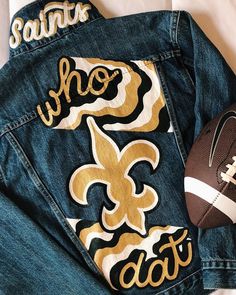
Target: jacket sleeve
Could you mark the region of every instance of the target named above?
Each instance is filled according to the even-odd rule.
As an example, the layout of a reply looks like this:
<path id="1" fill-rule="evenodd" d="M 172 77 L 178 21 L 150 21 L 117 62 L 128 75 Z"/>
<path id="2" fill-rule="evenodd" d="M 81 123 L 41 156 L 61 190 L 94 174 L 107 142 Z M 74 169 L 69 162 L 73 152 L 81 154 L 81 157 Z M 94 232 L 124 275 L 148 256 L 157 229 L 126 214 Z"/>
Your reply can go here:
<path id="1" fill-rule="evenodd" d="M 193 133 L 192 142 L 197 137 L 204 125 L 214 117 L 232 104 L 236 102 L 236 76 L 226 62 L 214 45 L 210 42 L 201 30 L 196 24 L 189 14 L 181 12 L 179 18 L 179 23 L 176 36 L 176 43 L 180 50 L 184 66 L 191 77 L 195 90 L 194 94 L 190 100 L 188 105 L 189 115 L 192 119 L 193 127 Z M 228 226 L 204 230 L 198 229 L 198 245 L 200 257 L 202 262 L 203 278 L 204 288 L 208 289 L 223 288 L 234 288 L 236 279 L 236 250 L 235 246 L 236 236 L 236 225 L 230 225 Z"/>
<path id="2" fill-rule="evenodd" d="M 179 21 L 176 34 L 177 46 L 179 46 L 183 60 L 187 70 L 191 73 L 195 84 L 194 118 L 195 116 L 194 140 L 205 124 L 218 114 L 236 101 L 236 76 L 217 49 L 209 40 L 192 18 L 190 14 L 183 12 L 180 12 Z"/>

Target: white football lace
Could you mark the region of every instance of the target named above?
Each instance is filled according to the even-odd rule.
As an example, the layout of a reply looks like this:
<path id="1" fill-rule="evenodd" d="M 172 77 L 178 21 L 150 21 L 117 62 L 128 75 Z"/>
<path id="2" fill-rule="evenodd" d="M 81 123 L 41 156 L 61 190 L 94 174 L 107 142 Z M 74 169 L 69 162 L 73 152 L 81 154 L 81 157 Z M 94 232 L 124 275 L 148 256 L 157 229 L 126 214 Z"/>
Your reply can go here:
<path id="1" fill-rule="evenodd" d="M 232 156 L 233 162 L 234 160 L 233 164 L 228 164 L 225 166 L 229 169 L 224 174 L 222 171 L 221 175 L 222 179 L 227 182 L 230 183 L 230 182 L 236 185 L 236 179 L 234 179 L 234 177 L 236 174 L 236 156 L 234 156 L 233 158 Z"/>

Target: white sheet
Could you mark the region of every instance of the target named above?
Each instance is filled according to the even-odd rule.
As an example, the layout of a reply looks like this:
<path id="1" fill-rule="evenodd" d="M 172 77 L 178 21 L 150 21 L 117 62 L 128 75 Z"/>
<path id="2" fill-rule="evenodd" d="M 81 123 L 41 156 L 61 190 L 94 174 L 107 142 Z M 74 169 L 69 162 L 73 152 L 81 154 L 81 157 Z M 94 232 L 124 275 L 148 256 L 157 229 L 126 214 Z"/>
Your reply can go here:
<path id="1" fill-rule="evenodd" d="M 4 63 L 8 60 L 8 44 L 9 26 L 9 5 L 8 0 L 1 0 L 0 15 L 0 69 Z"/>

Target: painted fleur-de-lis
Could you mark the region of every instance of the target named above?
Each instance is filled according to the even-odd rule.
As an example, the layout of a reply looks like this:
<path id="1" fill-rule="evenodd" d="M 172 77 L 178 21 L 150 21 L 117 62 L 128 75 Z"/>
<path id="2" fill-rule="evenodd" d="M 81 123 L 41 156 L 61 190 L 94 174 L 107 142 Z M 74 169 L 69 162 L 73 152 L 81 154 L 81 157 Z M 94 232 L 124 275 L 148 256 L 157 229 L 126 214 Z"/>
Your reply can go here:
<path id="1" fill-rule="evenodd" d="M 137 163 L 141 161 L 148 161 L 154 170 L 159 162 L 159 150 L 155 145 L 146 140 L 136 140 L 129 143 L 120 151 L 116 143 L 108 136 L 99 129 L 92 117 L 87 117 L 87 123 L 90 131 L 92 143 L 92 152 L 96 164 L 87 164 L 77 169 L 71 176 L 69 187 L 71 195 L 75 201 L 82 205 L 87 205 L 87 193 L 90 186 L 95 183 L 102 183 L 106 185 L 107 189 L 107 195 L 111 202 L 115 204 L 114 209 L 109 210 L 104 206 L 102 212 L 102 220 L 104 227 L 110 230 L 115 230 L 125 223 L 134 230 L 142 234 L 146 234 L 145 223 L 145 215 L 144 213 L 154 208 L 158 202 L 158 196 L 155 190 L 149 186 L 143 183 L 143 191 L 139 194 L 136 193 L 136 186 L 134 181 L 129 175 L 130 169 Z"/>

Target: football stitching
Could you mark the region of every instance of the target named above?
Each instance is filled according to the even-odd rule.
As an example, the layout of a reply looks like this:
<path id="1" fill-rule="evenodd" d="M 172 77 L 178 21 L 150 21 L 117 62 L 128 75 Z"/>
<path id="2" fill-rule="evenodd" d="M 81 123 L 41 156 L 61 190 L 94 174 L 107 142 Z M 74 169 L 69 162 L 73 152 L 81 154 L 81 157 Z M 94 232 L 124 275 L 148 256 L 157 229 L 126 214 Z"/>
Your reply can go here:
<path id="1" fill-rule="evenodd" d="M 203 212 L 201 219 L 200 217 L 198 224 L 197 222 L 197 226 L 201 226 L 201 224 L 204 220 L 205 219 L 207 214 L 213 209 L 215 203 L 224 190 L 229 186 L 229 183 L 225 183 L 220 190 L 212 203 L 210 204 L 209 205 L 206 210 L 204 214 Z M 226 159 L 229 155 L 233 145 L 234 145 L 236 141 L 234 140 L 231 145 L 228 153 L 226 157 L 220 164 L 217 168 L 216 174 L 216 178 L 219 185 L 221 185 L 223 181 L 219 182 L 219 174 L 218 172 L 220 168 L 226 160 Z M 226 215 L 223 213 L 222 213 L 222 214 Z"/>
<path id="2" fill-rule="evenodd" d="M 222 172 L 220 173 L 222 180 L 229 184 L 231 184 L 231 183 L 235 185 L 236 185 L 236 178 L 235 180 L 236 172 L 236 156 L 233 156 L 232 159 L 233 159 L 233 163 L 231 164 L 226 164 L 226 168 L 227 168 L 226 172 Z"/>
<path id="3" fill-rule="evenodd" d="M 206 216 L 214 206 L 214 204 L 222 193 L 222 192 L 228 184 L 227 182 L 220 190 L 212 203 L 213 204 L 209 204 L 209 205 L 206 210 L 206 211 L 202 216 L 197 224 L 197 226 L 200 226 L 202 222 L 203 222 L 206 217 Z M 223 212 L 222 214 L 224 214 Z"/>
<path id="4" fill-rule="evenodd" d="M 213 202 L 208 205 L 206 209 L 205 213 L 203 213 L 196 225 L 200 227 L 206 216 L 214 206 L 215 203 L 224 190 L 228 187 L 230 188 L 229 183 L 225 183 L 218 192 L 218 193 Z M 201 131 L 196 140 L 196 142 L 200 140 L 202 135 L 211 132 L 210 124 L 211 126 L 213 121 L 214 124 L 219 118 L 217 117 L 211 121 L 206 124 L 205 128 Z M 218 171 L 220 168 L 220 167 L 225 161 L 227 157 L 220 163 L 220 164 L 217 168 L 216 175 L 216 179 L 219 185 L 221 185 L 223 181 L 219 181 L 219 178 Z M 234 140 L 230 147 L 231 150 L 232 146 L 235 142 Z M 232 107 L 236 106 L 236 104 L 234 104 L 231 108 L 232 110 Z M 227 156 L 231 153 L 229 152 L 228 152 Z M 222 214 L 224 214 L 223 212 Z M 235 113 L 235 110 L 234 111 Z M 236 187 L 235 188 L 236 190 Z"/>
<path id="5" fill-rule="evenodd" d="M 228 152 L 226 156 L 222 162 L 218 165 L 216 173 L 216 178 L 219 185 L 221 185 L 223 182 L 222 178 L 218 175 L 222 172 L 224 171 L 220 171 L 221 166 L 225 166 L 224 167 L 226 166 L 223 164 L 227 163 L 227 158 L 228 158 L 230 153 L 231 153 L 232 148 L 236 142 L 236 140 L 234 140 L 231 144 Z"/>

